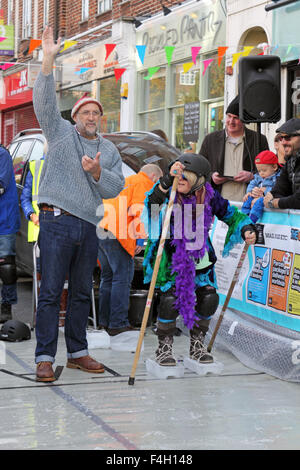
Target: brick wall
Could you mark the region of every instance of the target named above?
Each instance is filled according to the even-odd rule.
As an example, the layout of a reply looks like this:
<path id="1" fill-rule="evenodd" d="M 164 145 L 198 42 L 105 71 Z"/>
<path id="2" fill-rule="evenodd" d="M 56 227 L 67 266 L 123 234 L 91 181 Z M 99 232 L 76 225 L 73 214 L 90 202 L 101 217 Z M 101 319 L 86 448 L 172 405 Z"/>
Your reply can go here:
<path id="1" fill-rule="evenodd" d="M 82 5 L 82 0 L 49 0 L 49 23 L 53 28 L 56 36 L 60 35 L 64 38 L 69 38 L 109 21 L 115 21 L 119 20 L 123 17 L 135 17 L 160 12 L 162 8 L 160 0 L 112 0 L 112 10 L 99 14 L 97 10 L 98 0 L 89 0 L 89 16 L 86 21 L 82 21 L 81 17 Z M 22 39 L 22 24 L 23 0 L 19 0 L 19 25 L 18 44 L 19 46 L 18 61 L 26 61 L 33 57 L 26 54 L 31 38 L 26 39 Z M 41 39 L 43 28 L 43 12 L 44 0 L 38 0 L 38 37 L 33 39 Z M 2 0 L 1 6 L 4 11 L 4 21 L 7 25 L 7 8 L 8 0 Z M 163 4 L 170 8 L 181 2 L 178 0 L 163 0 Z M 32 0 L 32 26 L 31 30 L 33 35 L 34 28 L 33 23 L 35 2 Z M 11 60 L 6 56 L 0 56 L 0 60 Z M 15 19 L 15 10 L 13 10 L 13 23 Z"/>

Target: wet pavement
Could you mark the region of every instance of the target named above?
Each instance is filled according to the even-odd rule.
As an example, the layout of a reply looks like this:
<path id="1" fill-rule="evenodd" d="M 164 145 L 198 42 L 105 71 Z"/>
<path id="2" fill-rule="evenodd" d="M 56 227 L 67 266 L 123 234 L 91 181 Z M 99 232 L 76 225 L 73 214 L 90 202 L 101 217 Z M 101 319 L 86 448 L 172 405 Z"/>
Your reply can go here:
<path id="1" fill-rule="evenodd" d="M 133 352 L 104 349 L 92 349 L 90 354 L 109 368 L 104 374 L 90 374 L 80 371 L 66 368 L 66 353 L 63 331 L 59 332 L 59 343 L 55 366 L 60 374 L 58 381 L 48 384 L 35 382 L 35 369 L 34 358 L 35 340 L 33 331 L 31 340 L 18 343 L 1 342 L 0 387 L 0 449 L 53 450 L 183 450 L 298 450 L 300 446 L 300 384 L 283 381 L 264 373 L 246 367 L 228 352 L 213 348 L 214 358 L 225 366 L 221 374 L 200 376 L 186 369 L 182 378 L 159 379 L 148 374 L 145 365 L 147 358 L 153 357 L 158 339 L 148 327 L 136 372 L 134 385 L 129 387 L 128 382 L 134 358 Z M 14 318 L 29 322 L 31 314 L 31 283 L 29 278 L 19 281 L 19 301 Z M 189 341 L 185 335 L 174 338 L 174 353 L 181 360 L 188 353 Z"/>

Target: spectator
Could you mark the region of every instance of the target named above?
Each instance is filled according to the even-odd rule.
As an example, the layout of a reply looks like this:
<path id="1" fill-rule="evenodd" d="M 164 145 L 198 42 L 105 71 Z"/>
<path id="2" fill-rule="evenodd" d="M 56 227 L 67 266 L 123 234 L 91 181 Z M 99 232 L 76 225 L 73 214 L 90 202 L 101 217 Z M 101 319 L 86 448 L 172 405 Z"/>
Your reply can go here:
<path id="1" fill-rule="evenodd" d="M 256 168 L 258 173 L 256 173 L 247 188 L 247 192 L 243 199 L 244 202 L 241 211 L 249 215 L 250 219 L 255 223 L 262 215 L 264 208 L 263 196 L 272 189 L 280 173 L 280 170 L 278 162 L 278 157 L 272 152 L 267 150 L 258 154 L 255 160 Z"/>
<path id="2" fill-rule="evenodd" d="M 39 188 L 38 201 L 40 212 L 39 220 L 40 226 L 39 238 L 41 273 L 41 281 L 36 320 L 36 377 L 38 381 L 54 381 L 55 377 L 52 368 L 57 348 L 59 312 L 60 299 L 66 277 L 68 277 L 68 304 L 65 323 L 65 336 L 68 360 L 67 367 L 80 369 L 87 372 L 104 373 L 104 366 L 89 356 L 86 334 L 86 329 L 90 307 L 93 271 L 97 262 L 98 241 L 95 229 L 100 219 L 96 214 L 98 206 L 102 199 L 116 197 L 122 189 L 124 184 L 121 158 L 115 146 L 97 133 L 103 112 L 101 103 L 90 97 L 84 97 L 76 102 L 71 113 L 75 126 L 61 117 L 56 101 L 56 89 L 53 74 L 54 59 L 59 50 L 61 41 L 54 42 L 52 27 L 46 26 L 42 36 L 43 57 L 41 70 L 35 82 L 33 99 L 35 112 L 48 143 L 47 157 L 44 162 Z"/>
<path id="3" fill-rule="evenodd" d="M 44 145 L 43 157 L 39 160 L 34 160 L 29 162 L 29 169 L 27 173 L 23 190 L 20 198 L 21 206 L 25 216 L 28 221 L 28 242 L 36 242 L 38 238 L 39 228 L 39 208 L 37 202 L 39 183 L 44 161 L 45 155 L 47 151 L 47 142 Z"/>
<path id="4" fill-rule="evenodd" d="M 118 197 L 104 202 L 105 215 L 101 222 L 98 230 L 99 242 L 99 250 L 98 257 L 101 267 L 101 277 L 99 293 L 99 326 L 107 329 L 109 335 L 113 336 L 131 329 L 128 318 L 128 314 L 130 290 L 134 272 L 134 255 L 141 251 L 142 246 L 136 243 L 138 238 L 143 243 L 145 235 L 140 224 L 140 215 L 145 197 L 145 192 L 150 190 L 162 175 L 160 167 L 154 164 L 147 164 L 142 167 L 138 174 L 129 176 L 125 181 L 125 187 Z M 122 221 L 125 226 L 120 226 Z"/>
<path id="5" fill-rule="evenodd" d="M 300 119 L 292 118 L 285 123 L 275 131 L 279 134 L 279 138 L 282 143 L 284 149 L 286 164 L 282 167 L 280 175 L 271 191 L 267 193 L 264 199 L 264 205 L 269 208 L 292 209 L 300 209 Z"/>
<path id="6" fill-rule="evenodd" d="M 276 134 L 274 140 L 274 148 L 276 152 L 276 154 L 278 158 L 278 162 L 280 166 L 283 166 L 285 163 L 285 154 L 283 146 L 280 140 L 280 134 Z"/>
<path id="7" fill-rule="evenodd" d="M 20 227 L 20 220 L 17 191 L 11 155 L 3 146 L 0 146 L 0 279 L 2 280 L 1 301 L 1 309 L 0 324 L 12 319 L 12 304 L 17 304 L 17 275 L 15 259 L 16 253 L 16 234 Z"/>
<path id="8" fill-rule="evenodd" d="M 233 201 L 242 201 L 246 191 L 247 184 L 252 180 L 255 169 L 254 162 L 255 156 L 261 151 L 269 149 L 266 137 L 262 134 L 260 147 L 258 142 L 259 138 L 257 132 L 247 129 L 239 118 L 239 97 L 237 96 L 229 105 L 226 111 L 225 129 L 208 134 L 204 139 L 200 150 L 200 154 L 206 157 L 211 164 L 212 172 L 212 186 L 219 191 L 224 198 Z"/>
<path id="9" fill-rule="evenodd" d="M 152 130 L 151 132 L 157 135 L 163 139 L 167 142 L 168 142 L 168 139 L 166 134 L 163 130 L 159 129 L 154 129 L 156 130 Z"/>
<path id="10" fill-rule="evenodd" d="M 216 281 L 214 267 L 216 255 L 209 237 L 209 228 L 215 215 L 229 226 L 223 253 L 228 254 L 233 245 L 246 239 L 247 243 L 255 243 L 256 237 L 255 228 L 248 217 L 240 212 L 211 187 L 208 181 L 210 173 L 210 166 L 207 160 L 200 155 L 184 153 L 146 196 L 145 205 L 146 216 L 145 227 L 150 235 L 145 252 L 144 261 L 145 284 L 151 280 L 158 248 L 162 218 L 169 196 L 174 176 L 179 176 L 175 202 L 176 208 L 170 222 L 170 237 L 166 239 L 156 280 L 156 288 L 161 290 L 157 324 L 158 346 L 156 353 L 156 362 L 162 366 L 176 366 L 176 361 L 172 353 L 173 337 L 176 332 L 176 317 L 181 314 L 185 324 L 190 331 L 190 358 L 201 363 L 213 363 L 213 357 L 206 349 L 204 342 L 211 318 L 217 309 L 219 300 L 216 290 Z M 152 207 L 161 207 L 161 212 L 154 211 Z M 199 205 L 204 208 L 203 212 L 198 210 Z"/>

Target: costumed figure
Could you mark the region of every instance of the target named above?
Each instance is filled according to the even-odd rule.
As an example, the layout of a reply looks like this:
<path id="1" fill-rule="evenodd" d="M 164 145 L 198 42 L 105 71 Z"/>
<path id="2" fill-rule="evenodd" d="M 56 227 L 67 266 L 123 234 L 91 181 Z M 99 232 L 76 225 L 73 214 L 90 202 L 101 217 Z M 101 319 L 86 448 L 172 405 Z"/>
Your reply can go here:
<path id="1" fill-rule="evenodd" d="M 147 285 L 151 280 L 161 233 L 163 219 L 174 177 L 178 176 L 178 185 L 170 222 L 169 233 L 164 246 L 155 287 L 160 290 L 157 324 L 158 346 L 156 353 L 156 362 L 162 366 L 176 366 L 176 360 L 172 352 L 173 338 L 176 331 L 176 317 L 181 315 L 186 326 L 190 331 L 190 358 L 201 363 L 212 363 L 214 358 L 208 352 L 204 343 L 204 339 L 209 327 L 210 320 L 217 309 L 219 301 L 214 265 L 217 259 L 209 235 L 209 230 L 215 216 L 229 226 L 224 246 L 223 256 L 228 256 L 230 249 L 237 243 L 255 244 L 256 238 L 256 229 L 247 215 L 242 213 L 219 194 L 209 183 L 211 168 L 206 158 L 200 155 L 188 153 L 183 155 L 173 163 L 169 170 L 147 194 L 142 219 L 149 237 L 144 258 L 144 281 Z"/>

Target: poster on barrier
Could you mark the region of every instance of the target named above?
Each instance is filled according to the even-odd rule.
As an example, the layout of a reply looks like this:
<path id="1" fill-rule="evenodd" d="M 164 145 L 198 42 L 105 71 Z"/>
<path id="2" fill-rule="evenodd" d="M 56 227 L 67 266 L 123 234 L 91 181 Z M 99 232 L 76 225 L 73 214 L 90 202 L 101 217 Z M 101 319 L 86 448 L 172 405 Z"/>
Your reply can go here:
<path id="1" fill-rule="evenodd" d="M 234 289 L 228 307 L 296 331 L 300 331 L 300 211 L 270 211 L 266 210 L 257 225 L 259 232 L 259 239 L 257 244 L 250 247 Z M 227 230 L 227 225 L 221 221 L 215 220 L 211 233 L 212 240 L 218 259 L 215 267 L 221 306 L 224 302 L 243 247 L 243 244 L 236 245 L 231 251 L 228 257 L 222 258 L 222 252 Z"/>

